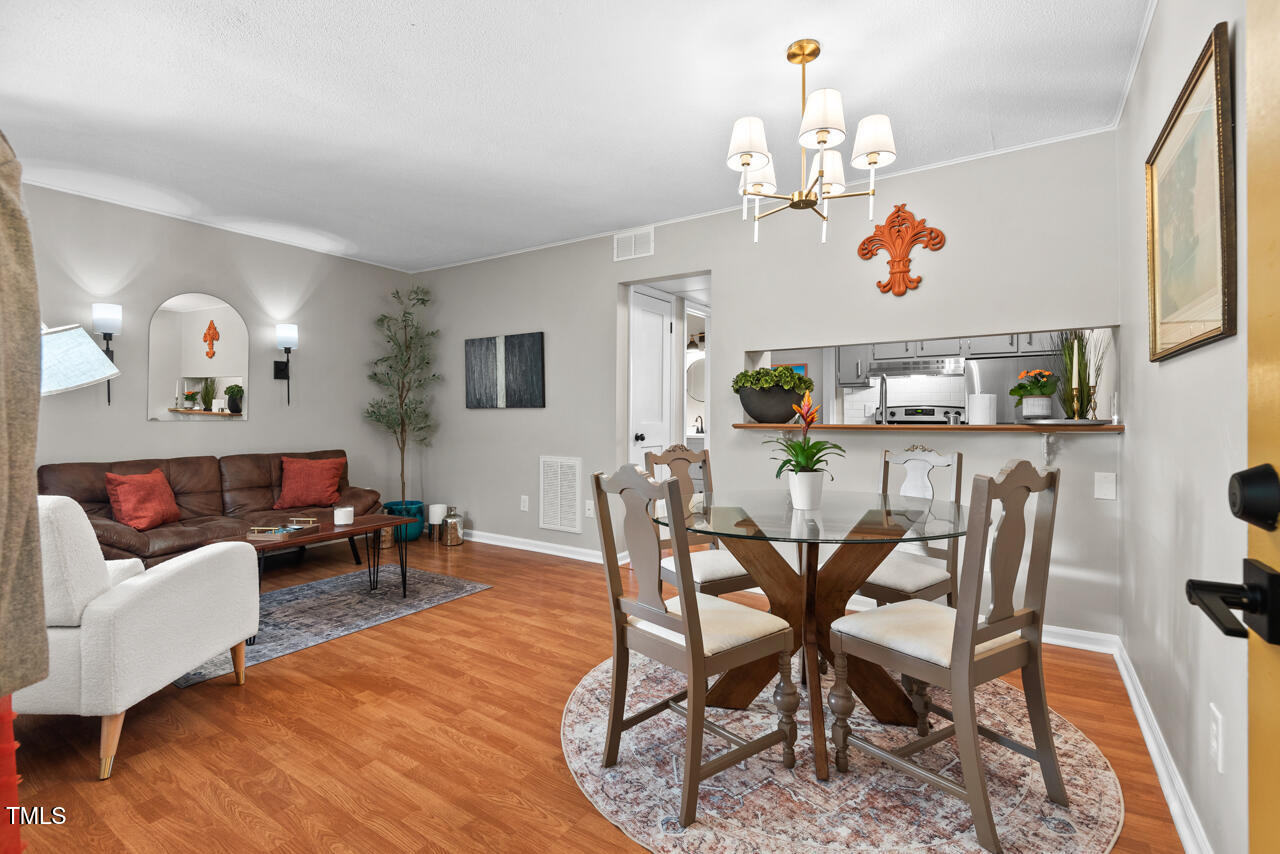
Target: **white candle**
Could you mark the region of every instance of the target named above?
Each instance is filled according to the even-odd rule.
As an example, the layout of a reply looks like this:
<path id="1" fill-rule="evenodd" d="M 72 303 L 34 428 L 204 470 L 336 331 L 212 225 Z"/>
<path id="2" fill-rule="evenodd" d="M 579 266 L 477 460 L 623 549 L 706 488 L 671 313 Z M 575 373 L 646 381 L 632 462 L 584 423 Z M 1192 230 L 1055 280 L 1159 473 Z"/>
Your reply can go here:
<path id="1" fill-rule="evenodd" d="M 1079 339 L 1075 338 L 1073 343 L 1074 349 L 1074 355 L 1072 369 L 1072 389 L 1079 390 L 1079 361 L 1080 357 L 1079 348 Z"/>

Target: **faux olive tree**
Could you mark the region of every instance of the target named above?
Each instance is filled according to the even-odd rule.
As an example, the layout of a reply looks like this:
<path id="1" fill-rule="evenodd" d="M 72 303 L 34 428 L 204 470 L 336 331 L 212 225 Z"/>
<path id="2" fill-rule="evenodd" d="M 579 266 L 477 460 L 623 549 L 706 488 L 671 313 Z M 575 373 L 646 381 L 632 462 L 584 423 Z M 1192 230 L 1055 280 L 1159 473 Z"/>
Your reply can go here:
<path id="1" fill-rule="evenodd" d="M 430 294 L 426 288 L 417 285 L 404 293 L 397 289 L 390 295 L 399 308 L 398 312 L 381 314 L 374 323 L 385 344 L 385 353 L 373 361 L 369 378 L 380 390 L 381 395 L 370 402 L 364 412 L 366 418 L 391 433 L 396 442 L 400 458 L 400 502 L 406 501 L 405 455 L 410 442 L 428 446 L 434 428 L 425 389 L 441 377 L 432 371 L 432 340 L 440 330 L 425 330 L 418 313 L 430 303 Z"/>

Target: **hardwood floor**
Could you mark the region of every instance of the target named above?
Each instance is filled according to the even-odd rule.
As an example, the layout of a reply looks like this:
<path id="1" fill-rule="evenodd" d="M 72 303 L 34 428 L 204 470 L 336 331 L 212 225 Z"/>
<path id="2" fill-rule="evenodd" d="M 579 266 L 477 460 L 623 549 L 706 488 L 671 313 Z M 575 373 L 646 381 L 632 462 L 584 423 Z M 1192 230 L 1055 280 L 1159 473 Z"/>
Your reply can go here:
<path id="1" fill-rule="evenodd" d="M 611 654 L 603 571 L 590 564 L 472 543 L 453 549 L 419 541 L 410 549 L 410 566 L 492 584 L 492 589 L 249 668 L 242 688 L 228 675 L 187 689 L 168 687 L 128 711 L 112 779 L 96 781 L 98 719 L 24 716 L 16 722 L 22 805 L 66 808 L 66 824 L 25 827 L 30 854 L 84 850 L 99 852 L 274 852 L 487 851 L 643 851 L 595 811 L 578 789 L 561 756 L 559 729 L 564 701 L 583 673 Z M 1121 778 L 1127 814 L 1116 852 L 1167 852 L 1181 849 L 1118 671 L 1107 655 L 1049 647 L 1046 664 L 1050 704 L 1099 744 Z M 299 565 L 267 570 L 265 590 L 355 570 L 345 542 L 311 550 Z"/>

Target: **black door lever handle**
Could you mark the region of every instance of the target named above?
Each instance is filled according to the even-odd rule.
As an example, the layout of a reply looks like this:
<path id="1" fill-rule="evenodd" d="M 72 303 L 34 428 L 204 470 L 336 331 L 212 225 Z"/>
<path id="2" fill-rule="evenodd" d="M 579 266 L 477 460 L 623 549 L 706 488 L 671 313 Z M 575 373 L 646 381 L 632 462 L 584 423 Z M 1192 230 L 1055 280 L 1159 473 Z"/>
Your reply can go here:
<path id="1" fill-rule="evenodd" d="M 1270 644 L 1280 643 L 1280 574 L 1259 561 L 1244 559 L 1243 584 L 1234 584 L 1195 579 L 1186 581 L 1185 590 L 1188 601 L 1202 609 L 1219 630 L 1229 637 L 1247 637 L 1248 631 L 1245 624 Z M 1233 614 L 1233 609 L 1244 613 L 1244 624 Z"/>
<path id="2" fill-rule="evenodd" d="M 1186 594 L 1188 601 L 1202 610 L 1223 634 L 1232 637 L 1247 637 L 1247 628 L 1231 613 L 1232 608 L 1256 614 L 1261 607 L 1262 590 L 1243 584 L 1234 584 L 1192 579 L 1186 582 Z"/>

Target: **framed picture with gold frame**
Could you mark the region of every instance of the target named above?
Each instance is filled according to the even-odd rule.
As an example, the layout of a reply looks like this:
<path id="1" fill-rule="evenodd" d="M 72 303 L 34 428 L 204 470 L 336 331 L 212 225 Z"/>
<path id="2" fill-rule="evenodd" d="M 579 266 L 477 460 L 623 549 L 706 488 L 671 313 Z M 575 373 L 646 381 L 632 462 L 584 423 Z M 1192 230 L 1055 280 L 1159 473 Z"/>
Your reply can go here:
<path id="1" fill-rule="evenodd" d="M 1214 29 L 1179 96 L 1146 162 L 1148 276 L 1150 361 L 1163 360 L 1236 333 L 1236 216 L 1231 61 L 1227 22 L 1221 22 Z"/>

